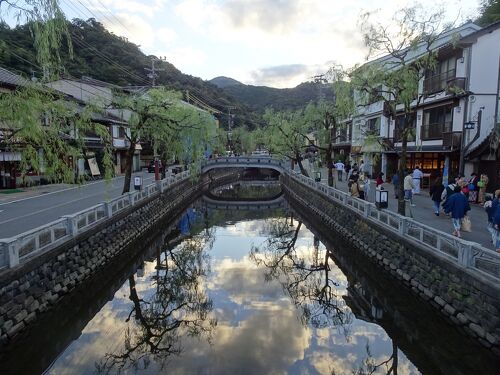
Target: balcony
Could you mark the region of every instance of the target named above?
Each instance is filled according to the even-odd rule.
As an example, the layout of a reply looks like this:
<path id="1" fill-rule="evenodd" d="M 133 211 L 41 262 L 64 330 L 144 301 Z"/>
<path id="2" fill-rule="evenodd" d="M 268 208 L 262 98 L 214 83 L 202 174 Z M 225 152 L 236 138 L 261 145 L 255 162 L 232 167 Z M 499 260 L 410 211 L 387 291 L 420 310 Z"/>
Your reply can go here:
<path id="1" fill-rule="evenodd" d="M 450 133 L 452 129 L 452 121 L 443 123 L 427 124 L 422 125 L 421 130 L 421 140 L 436 140 L 443 139 L 444 133 Z"/>
<path id="2" fill-rule="evenodd" d="M 453 94 L 457 95 L 461 95 L 465 94 L 466 86 L 466 78 L 464 77 L 454 77 L 456 78 L 449 79 L 447 82 L 446 92 L 448 95 Z"/>
<path id="3" fill-rule="evenodd" d="M 461 132 L 443 132 L 443 148 L 448 148 L 451 150 L 453 150 L 461 148 Z"/>
<path id="4" fill-rule="evenodd" d="M 440 92 L 448 88 L 448 82 L 456 79 L 456 70 L 452 69 L 442 73 L 430 76 L 425 78 L 423 83 L 424 89 L 424 95 L 428 95 Z"/>

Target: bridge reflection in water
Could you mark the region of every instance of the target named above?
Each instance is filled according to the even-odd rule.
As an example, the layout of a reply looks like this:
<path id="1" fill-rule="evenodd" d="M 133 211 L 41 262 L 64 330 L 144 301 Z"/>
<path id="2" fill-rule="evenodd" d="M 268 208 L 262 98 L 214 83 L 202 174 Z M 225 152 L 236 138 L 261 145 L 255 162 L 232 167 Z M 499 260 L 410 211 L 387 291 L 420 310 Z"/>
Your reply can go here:
<path id="1" fill-rule="evenodd" d="M 490 354 L 449 326 L 432 308 L 425 306 L 409 292 L 384 275 L 370 263 L 315 222 L 303 217 L 280 196 L 270 195 L 271 201 L 257 201 L 222 198 L 215 191 L 196 202 L 179 218 L 164 226 L 135 257 L 114 266 L 120 271 L 89 283 L 67 304 L 62 306 L 1 357 L 0 372 L 5 373 L 39 373 L 50 366 L 49 373 L 171 373 L 261 374 L 265 373 L 376 374 L 494 374 L 499 363 Z M 261 204 L 260 210 L 251 208 Z"/>

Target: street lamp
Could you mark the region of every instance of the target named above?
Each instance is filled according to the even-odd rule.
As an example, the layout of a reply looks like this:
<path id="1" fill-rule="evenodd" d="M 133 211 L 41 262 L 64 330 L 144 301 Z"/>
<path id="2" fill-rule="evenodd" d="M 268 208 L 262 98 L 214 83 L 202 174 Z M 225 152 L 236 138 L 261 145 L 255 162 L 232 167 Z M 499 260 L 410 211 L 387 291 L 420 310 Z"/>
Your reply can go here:
<path id="1" fill-rule="evenodd" d="M 386 190 L 382 187 L 376 189 L 375 194 L 375 204 L 377 208 L 378 209 L 387 208 L 388 206 L 388 191 Z"/>

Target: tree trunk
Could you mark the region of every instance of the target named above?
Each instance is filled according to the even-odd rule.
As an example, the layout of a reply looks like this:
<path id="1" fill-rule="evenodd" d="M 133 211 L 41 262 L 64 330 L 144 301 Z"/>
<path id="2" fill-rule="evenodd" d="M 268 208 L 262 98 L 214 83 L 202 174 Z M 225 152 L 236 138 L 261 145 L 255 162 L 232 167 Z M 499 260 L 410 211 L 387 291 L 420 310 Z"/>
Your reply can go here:
<path id="1" fill-rule="evenodd" d="M 402 141 L 401 154 L 399 162 L 399 167 L 398 171 L 399 179 L 398 209 L 398 213 L 405 216 L 406 211 L 405 207 L 404 192 L 404 178 L 406 177 L 405 173 L 406 167 L 407 152 L 408 132 L 408 122 L 407 115 L 405 115 L 405 119 L 404 126 L 402 133 Z"/>
<path id="2" fill-rule="evenodd" d="M 133 157 L 135 150 L 135 143 L 131 141 L 131 144 L 129 148 L 126 153 L 125 164 L 125 176 L 123 188 L 122 193 L 122 195 L 130 191 L 130 186 L 132 174 L 133 161 Z"/>
<path id="3" fill-rule="evenodd" d="M 326 161 L 328 173 L 328 186 L 334 187 L 333 167 L 333 163 L 332 150 L 331 143 L 326 154 L 325 162 Z"/>
<path id="4" fill-rule="evenodd" d="M 309 177 L 309 175 L 307 171 L 305 169 L 302 163 L 302 159 L 299 153 L 296 153 L 296 157 L 297 163 L 302 174 L 303 175 L 307 177 Z"/>

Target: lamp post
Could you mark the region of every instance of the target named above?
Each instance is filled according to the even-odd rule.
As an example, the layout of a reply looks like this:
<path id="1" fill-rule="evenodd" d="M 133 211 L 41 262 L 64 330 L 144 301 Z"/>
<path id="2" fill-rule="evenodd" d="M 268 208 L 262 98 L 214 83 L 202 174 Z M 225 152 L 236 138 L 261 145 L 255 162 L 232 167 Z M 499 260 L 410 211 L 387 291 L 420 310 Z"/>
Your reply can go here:
<path id="1" fill-rule="evenodd" d="M 389 207 L 388 206 L 388 191 L 383 188 L 384 187 L 380 187 L 376 189 L 375 194 L 375 204 L 377 208 L 377 209 L 381 209 Z"/>

